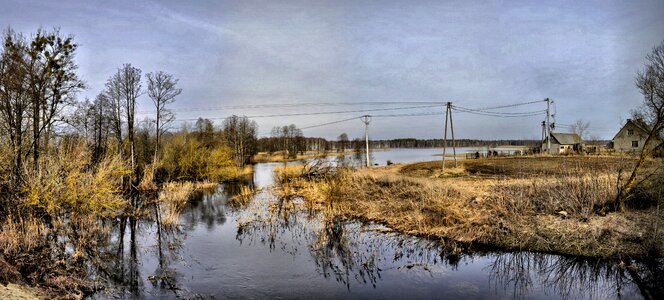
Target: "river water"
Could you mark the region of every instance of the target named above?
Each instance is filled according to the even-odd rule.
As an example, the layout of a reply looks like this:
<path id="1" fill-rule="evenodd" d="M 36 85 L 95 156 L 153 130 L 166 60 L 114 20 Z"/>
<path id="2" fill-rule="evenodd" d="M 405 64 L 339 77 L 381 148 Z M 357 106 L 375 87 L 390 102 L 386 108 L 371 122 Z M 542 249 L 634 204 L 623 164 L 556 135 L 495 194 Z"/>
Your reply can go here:
<path id="1" fill-rule="evenodd" d="M 148 298 L 171 299 L 181 298 L 250 299 L 270 298 L 329 299 L 349 298 L 358 299 L 512 299 L 516 298 L 543 299 L 569 298 L 574 299 L 638 299 L 662 296 L 662 262 L 636 264 L 637 268 L 623 268 L 618 262 L 594 260 L 525 252 L 493 252 L 456 256 L 447 256 L 438 243 L 395 233 L 377 225 L 326 218 L 314 212 L 292 212 L 270 192 L 273 168 L 283 163 L 265 163 L 255 165 L 253 179 L 247 182 L 220 185 L 215 191 L 199 194 L 180 215 L 180 229 L 169 229 L 159 225 L 151 218 L 118 222 L 101 267 L 95 270 L 111 289 L 107 292 L 95 294 L 93 298 Z M 259 191 L 247 207 L 235 207 L 229 204 L 228 199 L 239 192 L 241 185 L 249 185 Z M 419 160 L 403 156 L 399 159 L 410 161 Z"/>

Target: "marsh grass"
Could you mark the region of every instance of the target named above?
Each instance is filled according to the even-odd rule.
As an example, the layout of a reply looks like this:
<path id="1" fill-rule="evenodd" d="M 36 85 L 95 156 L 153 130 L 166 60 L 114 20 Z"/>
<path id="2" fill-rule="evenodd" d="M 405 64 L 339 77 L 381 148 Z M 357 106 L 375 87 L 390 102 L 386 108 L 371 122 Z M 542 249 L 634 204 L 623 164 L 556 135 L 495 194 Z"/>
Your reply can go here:
<path id="1" fill-rule="evenodd" d="M 303 197 L 310 207 L 346 218 L 377 222 L 404 233 L 442 240 L 454 251 L 476 248 L 494 248 L 562 253 L 572 255 L 605 257 L 627 255 L 644 256 L 651 252 L 645 242 L 651 235 L 654 214 L 647 210 L 619 213 L 602 210 L 617 197 L 618 169 L 623 162 L 601 159 L 597 161 L 575 160 L 566 161 L 547 159 L 543 162 L 532 160 L 497 160 L 483 160 L 488 166 L 480 166 L 481 162 L 473 161 L 471 166 L 463 164 L 461 168 L 447 170 L 445 174 L 427 164 L 407 165 L 401 168 L 358 170 L 343 169 L 329 175 L 312 178 L 306 176 L 306 167 L 292 166 L 274 170 L 277 179 L 276 194 L 285 198 Z M 477 175 L 479 170 L 492 170 L 491 174 L 481 175 Z"/>
<path id="2" fill-rule="evenodd" d="M 170 182 L 163 185 L 158 197 L 158 204 L 161 210 L 161 223 L 166 226 L 177 226 L 179 223 L 179 217 L 182 210 L 183 210 L 194 191 L 195 185 L 190 182 Z"/>
<path id="3" fill-rule="evenodd" d="M 233 196 L 229 198 L 228 203 L 230 206 L 235 208 L 246 207 L 249 203 L 256 195 L 257 191 L 251 187 L 245 185 L 241 185 L 239 194 Z"/>
<path id="4" fill-rule="evenodd" d="M 0 247 L 1 251 L 4 255 L 12 257 L 23 252 L 29 252 L 45 243 L 45 239 L 49 232 L 48 227 L 43 223 L 33 218 L 14 220 L 13 216 L 9 216 L 2 225 L 0 232 Z"/>

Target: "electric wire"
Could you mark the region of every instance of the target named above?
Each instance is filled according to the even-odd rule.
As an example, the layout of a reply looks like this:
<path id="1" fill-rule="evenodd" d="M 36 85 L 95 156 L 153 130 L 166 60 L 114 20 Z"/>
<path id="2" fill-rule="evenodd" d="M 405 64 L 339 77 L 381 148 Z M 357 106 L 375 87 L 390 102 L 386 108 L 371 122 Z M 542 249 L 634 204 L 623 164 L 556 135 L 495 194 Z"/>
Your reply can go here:
<path id="1" fill-rule="evenodd" d="M 237 105 L 227 106 L 206 107 L 184 108 L 170 109 L 170 111 L 177 112 L 213 111 L 216 110 L 234 110 L 249 109 L 272 108 L 286 108 L 320 106 L 328 106 L 371 105 L 427 105 L 431 104 L 444 105 L 444 103 L 439 101 L 366 101 L 364 102 L 313 102 L 291 103 L 258 104 Z M 151 110 L 146 110 L 144 111 L 138 111 L 137 114 L 143 114 L 154 113 L 157 111 Z"/>
<path id="2" fill-rule="evenodd" d="M 401 110 L 405 110 L 423 108 L 439 107 L 439 105 L 428 105 L 424 106 L 413 106 L 407 107 L 385 108 L 355 110 L 336 111 L 318 112 L 301 113 L 279 114 L 259 115 L 249 116 L 245 116 L 250 119 L 261 118 L 281 117 L 298 116 L 324 115 L 329 114 L 339 114 L 352 113 L 367 112 L 382 111 Z M 214 120 L 224 120 L 232 117 L 212 117 L 205 119 Z M 200 118 L 191 118 L 189 119 L 178 119 L 175 121 L 195 121 Z"/>

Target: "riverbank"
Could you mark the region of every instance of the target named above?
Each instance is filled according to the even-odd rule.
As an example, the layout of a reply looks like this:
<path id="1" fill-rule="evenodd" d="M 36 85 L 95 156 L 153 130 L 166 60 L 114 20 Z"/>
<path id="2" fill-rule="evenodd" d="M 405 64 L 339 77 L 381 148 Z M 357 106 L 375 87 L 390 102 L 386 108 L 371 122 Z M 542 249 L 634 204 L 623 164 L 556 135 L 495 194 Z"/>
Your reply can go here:
<path id="1" fill-rule="evenodd" d="M 5 286 L 0 285 L 0 299 L 15 300 L 43 299 L 47 298 L 43 292 L 35 288 L 20 285 L 12 284 L 11 283 Z"/>
<path id="2" fill-rule="evenodd" d="M 341 170 L 332 175 L 309 177 L 309 171 L 300 167 L 289 167 L 276 170 L 280 183 L 276 192 L 283 197 L 304 197 L 306 205 L 336 216 L 380 223 L 401 232 L 443 241 L 451 251 L 463 252 L 479 249 L 523 250 L 589 257 L 663 257 L 661 236 L 656 226 L 664 221 L 656 222 L 656 207 L 645 191 L 637 206 L 620 213 L 606 209 L 616 197 L 619 171 L 628 169 L 634 160 L 626 157 L 530 157 L 526 158 L 503 158 L 459 161 L 457 168 L 449 161 L 443 174 L 440 161 L 356 170 Z"/>
<path id="3" fill-rule="evenodd" d="M 289 157 L 285 155 L 282 151 L 272 153 L 262 152 L 257 153 L 253 158 L 252 161 L 256 163 L 279 162 L 286 162 L 303 160 L 320 158 L 329 157 L 351 155 L 357 153 L 353 151 L 335 152 L 318 152 L 312 153 L 298 154 L 294 157 Z"/>

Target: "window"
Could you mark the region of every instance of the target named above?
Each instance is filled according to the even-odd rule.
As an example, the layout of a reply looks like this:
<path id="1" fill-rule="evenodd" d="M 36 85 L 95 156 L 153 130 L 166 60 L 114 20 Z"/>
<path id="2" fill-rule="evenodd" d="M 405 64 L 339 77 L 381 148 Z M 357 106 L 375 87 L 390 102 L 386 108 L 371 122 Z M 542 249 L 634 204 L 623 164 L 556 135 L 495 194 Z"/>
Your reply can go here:
<path id="1" fill-rule="evenodd" d="M 632 146 L 633 148 L 637 148 L 639 147 L 638 143 L 639 145 L 638 141 L 632 141 Z"/>
<path id="2" fill-rule="evenodd" d="M 632 129 L 628 129 L 627 131 L 627 135 L 630 136 L 634 135 L 634 130 Z"/>

